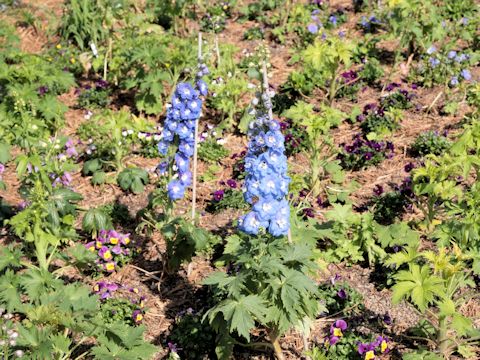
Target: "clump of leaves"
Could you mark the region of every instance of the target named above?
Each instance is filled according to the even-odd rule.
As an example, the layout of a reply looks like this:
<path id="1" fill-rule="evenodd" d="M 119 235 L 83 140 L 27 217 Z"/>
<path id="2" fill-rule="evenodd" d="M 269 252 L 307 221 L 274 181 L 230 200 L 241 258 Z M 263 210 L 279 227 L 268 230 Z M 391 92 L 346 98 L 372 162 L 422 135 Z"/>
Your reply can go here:
<path id="1" fill-rule="evenodd" d="M 214 273 L 205 280 L 205 284 L 210 285 L 218 302 L 204 316 L 218 334 L 216 353 L 226 357 L 232 352 L 236 338 L 249 342 L 251 338 L 251 331 L 257 327 L 265 328 L 277 355 L 281 357 L 281 349 L 277 339 L 293 326 L 304 323 L 316 316 L 321 309 L 318 299 L 318 288 L 309 276 L 317 266 L 314 260 L 315 246 L 314 241 L 306 241 L 289 243 L 285 237 L 274 238 L 266 234 L 255 236 L 239 234 L 228 237 L 222 261 L 232 269 L 227 273 L 220 271 Z"/>
<path id="2" fill-rule="evenodd" d="M 451 146 L 451 143 L 445 135 L 445 133 L 441 134 L 437 131 L 428 131 L 419 135 L 411 146 L 410 151 L 413 156 L 424 156 L 430 154 L 439 155 L 443 154 L 445 150 Z"/>
<path id="3" fill-rule="evenodd" d="M 120 187 L 125 191 L 129 191 L 135 194 L 138 194 L 144 191 L 144 187 L 149 183 L 149 177 L 147 171 L 140 168 L 134 167 L 128 167 L 118 174 L 117 181 Z"/>
<path id="4" fill-rule="evenodd" d="M 341 166 L 345 169 L 354 170 L 359 170 L 366 167 L 378 164 L 384 160 L 384 159 L 393 157 L 394 153 L 394 148 L 392 143 L 388 141 L 387 142 L 371 140 L 366 140 L 359 135 L 358 134 L 352 144 L 348 145 L 344 145 L 343 150 L 339 153 L 338 157 L 341 162 Z"/>
<path id="5" fill-rule="evenodd" d="M 347 316 L 358 314 L 364 309 L 363 300 L 363 296 L 350 286 L 347 283 L 333 280 L 333 283 L 324 283 L 319 286 L 320 297 L 325 303 L 328 313 L 333 314 L 341 313 Z"/>
<path id="6" fill-rule="evenodd" d="M 183 358 L 195 360 L 202 360 L 206 358 L 215 358 L 215 354 L 214 352 L 216 335 L 211 326 L 202 320 L 203 312 L 194 312 L 192 308 L 177 316 L 170 332 L 169 342 L 174 343 L 179 355 Z"/>
<path id="7" fill-rule="evenodd" d="M 225 190 L 221 189 L 218 190 L 213 193 L 213 198 L 207 206 L 207 211 L 215 213 L 228 209 L 246 209 L 249 205 L 245 202 L 243 192 L 239 189 L 226 188 Z"/>
<path id="8" fill-rule="evenodd" d="M 479 336 L 479 331 L 474 329 L 472 320 L 460 313 L 459 308 L 475 291 L 475 284 L 472 279 L 472 271 L 467 271 L 466 262 L 472 260 L 472 256 L 463 252 L 454 244 L 451 249 L 441 248 L 437 251 L 427 251 L 419 252 L 418 245 L 409 247 L 402 251 L 390 256 L 386 263 L 397 268 L 407 265 L 407 269 L 399 271 L 394 277 L 396 282 L 393 288 L 393 302 L 397 303 L 406 298 L 419 309 L 424 318 L 433 328 L 433 333 L 425 333 L 422 337 L 429 337 L 439 353 L 448 359 L 453 353 L 458 352 L 468 359 L 474 352 L 472 345 Z"/>
<path id="9" fill-rule="evenodd" d="M 215 139 L 210 137 L 204 141 L 199 143 L 198 150 L 198 157 L 202 160 L 211 163 L 215 163 L 219 161 L 228 156 L 229 152 L 224 146 Z"/>

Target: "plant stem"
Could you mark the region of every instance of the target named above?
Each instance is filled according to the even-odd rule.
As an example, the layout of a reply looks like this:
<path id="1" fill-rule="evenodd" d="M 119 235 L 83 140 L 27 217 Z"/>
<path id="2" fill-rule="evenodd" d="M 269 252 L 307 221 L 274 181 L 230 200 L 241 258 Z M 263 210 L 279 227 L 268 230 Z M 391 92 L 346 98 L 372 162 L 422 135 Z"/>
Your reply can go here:
<path id="1" fill-rule="evenodd" d="M 439 351 L 439 352 L 447 358 L 448 358 L 447 354 L 446 354 L 448 347 L 447 325 L 447 320 L 444 316 L 439 322 L 439 326 L 437 336 L 437 343 Z"/>
<path id="2" fill-rule="evenodd" d="M 268 335 L 269 335 L 271 344 L 272 344 L 275 356 L 277 359 L 278 360 L 283 360 L 285 359 L 279 342 L 278 339 L 279 338 L 277 332 L 274 330 L 270 330 L 272 331 L 267 331 Z"/>

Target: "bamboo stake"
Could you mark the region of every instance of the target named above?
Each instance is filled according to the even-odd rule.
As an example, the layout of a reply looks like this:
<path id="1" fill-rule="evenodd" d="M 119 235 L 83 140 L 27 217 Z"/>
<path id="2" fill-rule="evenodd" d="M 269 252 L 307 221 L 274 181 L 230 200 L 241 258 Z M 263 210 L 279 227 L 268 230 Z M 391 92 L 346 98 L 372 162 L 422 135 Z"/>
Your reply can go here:
<path id="1" fill-rule="evenodd" d="M 192 207 L 191 212 L 192 224 L 195 225 L 195 218 L 197 183 L 197 173 L 198 151 L 198 127 L 199 119 L 195 122 L 194 141 L 194 148 L 193 171 L 193 175 L 192 180 L 193 184 L 192 193 Z M 198 37 L 198 65 L 202 64 L 203 59 L 202 52 L 202 34 L 203 33 L 199 32 Z"/>

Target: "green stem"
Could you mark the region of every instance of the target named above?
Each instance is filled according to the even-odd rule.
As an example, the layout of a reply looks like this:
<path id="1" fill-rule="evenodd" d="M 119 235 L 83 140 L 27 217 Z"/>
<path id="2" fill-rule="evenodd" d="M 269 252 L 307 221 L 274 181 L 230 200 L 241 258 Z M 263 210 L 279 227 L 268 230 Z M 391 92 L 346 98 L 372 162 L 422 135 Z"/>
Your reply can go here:
<path id="1" fill-rule="evenodd" d="M 447 353 L 448 346 L 447 325 L 447 321 L 446 317 L 442 317 L 439 322 L 439 326 L 437 336 L 437 340 L 438 348 L 441 354 L 448 358 Z"/>
<path id="2" fill-rule="evenodd" d="M 278 332 L 274 329 L 266 331 L 268 333 L 270 340 L 270 342 L 272 345 L 276 359 L 279 360 L 285 360 L 279 341 L 279 339 Z"/>

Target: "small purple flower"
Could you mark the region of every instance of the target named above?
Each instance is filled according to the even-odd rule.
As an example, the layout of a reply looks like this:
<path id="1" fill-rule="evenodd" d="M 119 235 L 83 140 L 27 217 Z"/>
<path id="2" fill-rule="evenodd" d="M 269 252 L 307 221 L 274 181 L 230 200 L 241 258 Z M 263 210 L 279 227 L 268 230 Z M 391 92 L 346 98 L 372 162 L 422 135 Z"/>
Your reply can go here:
<path id="1" fill-rule="evenodd" d="M 383 185 L 378 184 L 374 187 L 373 192 L 376 196 L 379 196 L 383 194 L 384 190 L 382 186 Z"/>
<path id="2" fill-rule="evenodd" d="M 440 60 L 436 58 L 430 57 L 429 60 L 429 62 L 432 68 L 433 68 L 437 67 L 440 63 Z"/>
<path id="3" fill-rule="evenodd" d="M 448 52 L 447 57 L 450 59 L 454 59 L 456 57 L 457 53 L 456 51 L 452 50 Z"/>
<path id="4" fill-rule="evenodd" d="M 224 195 L 224 190 L 218 190 L 213 193 L 213 197 L 215 201 L 221 201 L 223 199 Z"/>
<path id="5" fill-rule="evenodd" d="M 466 81 L 470 81 L 472 78 L 472 76 L 469 70 L 467 69 L 463 69 L 460 74 Z"/>
<path id="6" fill-rule="evenodd" d="M 237 187 L 237 183 L 234 179 L 231 179 L 227 180 L 226 184 L 231 188 L 234 189 Z"/>
<path id="7" fill-rule="evenodd" d="M 406 164 L 404 168 L 405 172 L 409 173 L 410 172 L 415 168 L 415 165 L 411 162 L 410 162 Z"/>
<path id="8" fill-rule="evenodd" d="M 177 345 L 171 342 L 167 342 L 169 343 L 167 344 L 169 349 L 172 353 L 177 353 L 179 349 L 178 349 Z"/>
<path id="9" fill-rule="evenodd" d="M 137 309 L 138 310 L 134 310 L 132 314 L 133 321 L 137 324 L 141 323 L 143 319 L 143 315 L 142 311 Z"/>
<path id="10" fill-rule="evenodd" d="M 305 218 L 313 218 L 314 216 L 314 210 L 311 208 L 307 208 L 303 210 L 303 214 Z"/>
<path id="11" fill-rule="evenodd" d="M 364 154 L 365 161 L 366 159 L 367 161 L 371 159 L 372 159 L 373 155 L 371 152 L 368 152 Z"/>
<path id="12" fill-rule="evenodd" d="M 4 173 L 5 169 L 5 165 L 1 163 L 0 164 L 0 175 L 2 175 Z"/>
<path id="13" fill-rule="evenodd" d="M 430 55 L 436 52 L 437 51 L 436 47 L 432 45 L 432 46 L 429 47 L 426 52 L 429 56 Z"/>
<path id="14" fill-rule="evenodd" d="M 341 289 L 337 292 L 337 296 L 341 299 L 345 299 L 347 298 L 347 294 L 345 290 L 343 288 Z"/>
<path id="15" fill-rule="evenodd" d="M 311 23 L 307 26 L 307 30 L 312 34 L 314 34 L 318 33 L 318 28 L 317 24 Z"/>
<path id="16" fill-rule="evenodd" d="M 335 276 L 331 277 L 330 280 L 331 284 L 334 285 L 335 285 L 336 282 L 340 280 L 341 280 L 341 276 L 339 274 L 335 274 Z"/>
<path id="17" fill-rule="evenodd" d="M 337 19 L 335 15 L 331 15 L 329 18 L 330 24 L 331 22 L 333 26 L 336 27 L 337 25 Z"/>
<path id="18" fill-rule="evenodd" d="M 47 86 L 42 86 L 38 88 L 38 94 L 41 96 L 45 95 L 48 91 L 49 90 Z"/>

